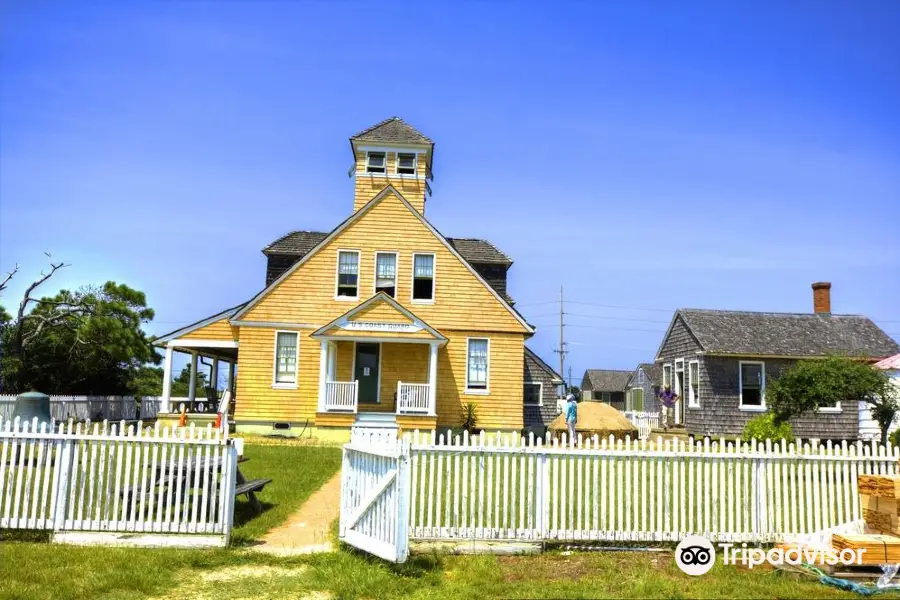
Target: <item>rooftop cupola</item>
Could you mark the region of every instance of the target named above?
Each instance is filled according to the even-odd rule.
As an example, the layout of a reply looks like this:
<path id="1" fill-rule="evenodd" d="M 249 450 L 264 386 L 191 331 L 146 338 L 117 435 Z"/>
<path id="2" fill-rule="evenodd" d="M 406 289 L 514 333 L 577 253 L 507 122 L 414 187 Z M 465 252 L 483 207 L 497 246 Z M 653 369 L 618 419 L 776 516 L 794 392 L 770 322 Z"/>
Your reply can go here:
<path id="1" fill-rule="evenodd" d="M 352 136 L 350 141 L 355 163 L 349 174 L 355 178 L 354 212 L 358 210 L 388 185 L 393 185 L 410 203 L 418 211 L 424 215 L 425 200 L 431 194 L 432 166 L 434 142 L 399 117 L 391 117 Z"/>

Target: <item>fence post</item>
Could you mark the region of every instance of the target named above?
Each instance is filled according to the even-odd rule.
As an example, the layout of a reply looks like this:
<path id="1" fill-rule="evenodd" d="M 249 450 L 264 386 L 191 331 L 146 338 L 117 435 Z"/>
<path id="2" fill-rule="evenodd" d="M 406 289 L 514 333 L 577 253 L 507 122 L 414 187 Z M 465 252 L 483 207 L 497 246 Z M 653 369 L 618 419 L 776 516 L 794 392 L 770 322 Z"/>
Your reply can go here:
<path id="1" fill-rule="evenodd" d="M 409 544 L 409 516 L 410 498 L 412 492 L 410 482 L 410 445 L 406 442 L 401 440 L 397 442 L 400 452 L 397 461 L 397 499 L 396 542 L 397 562 L 405 562 L 408 556 Z"/>
<path id="2" fill-rule="evenodd" d="M 60 448 L 58 454 L 59 465 L 55 473 L 54 488 L 56 502 L 53 508 L 53 526 L 54 532 L 62 531 L 65 527 L 65 517 L 68 504 L 69 494 L 69 488 L 71 484 L 71 470 L 73 455 L 73 449 L 75 441 L 67 437 L 59 440 Z M 59 430 L 62 431 L 62 425 Z"/>
<path id="3" fill-rule="evenodd" d="M 535 526 L 538 539 L 546 539 L 548 532 L 550 503 L 549 484 L 549 458 L 542 445 L 537 446 L 538 452 L 537 467 L 535 475 L 536 479 L 535 485 L 536 495 L 534 504 L 535 516 Z"/>
<path id="4" fill-rule="evenodd" d="M 755 443 L 753 444 L 754 458 L 753 480 L 754 486 L 754 501 L 756 508 L 755 520 L 753 524 L 753 531 L 755 535 L 754 541 L 759 542 L 764 538 L 767 530 L 768 518 L 767 494 L 766 481 L 766 460 L 758 454 L 758 447 Z"/>

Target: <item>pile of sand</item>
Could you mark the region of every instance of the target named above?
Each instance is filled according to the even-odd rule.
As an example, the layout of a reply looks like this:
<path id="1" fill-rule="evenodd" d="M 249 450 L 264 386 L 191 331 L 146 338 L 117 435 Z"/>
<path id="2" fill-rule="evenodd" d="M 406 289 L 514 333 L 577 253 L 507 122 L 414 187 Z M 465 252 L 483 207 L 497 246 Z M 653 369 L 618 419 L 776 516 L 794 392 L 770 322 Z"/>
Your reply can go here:
<path id="1" fill-rule="evenodd" d="M 627 435 L 636 440 L 638 432 L 637 428 L 629 422 L 622 412 L 605 403 L 585 401 L 578 404 L 577 413 L 576 432 L 582 434 L 585 438 L 594 436 L 607 437 L 612 435 L 617 439 L 624 439 Z M 553 433 L 567 432 L 565 411 L 554 419 L 548 429 Z"/>

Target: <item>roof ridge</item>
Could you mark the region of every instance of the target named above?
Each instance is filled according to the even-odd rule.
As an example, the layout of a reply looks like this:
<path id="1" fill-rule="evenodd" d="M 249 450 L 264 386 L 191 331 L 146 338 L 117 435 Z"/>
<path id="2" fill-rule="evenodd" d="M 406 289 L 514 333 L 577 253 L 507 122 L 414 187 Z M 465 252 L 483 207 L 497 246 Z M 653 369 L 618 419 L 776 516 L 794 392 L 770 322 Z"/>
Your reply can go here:
<path id="1" fill-rule="evenodd" d="M 826 314 L 793 312 L 767 311 L 738 310 L 724 309 L 681 308 L 680 308 L 675 312 L 693 312 L 719 314 L 765 315 L 786 316 L 809 317 L 848 317 L 863 318 L 870 319 L 866 315 L 846 313 L 830 313 Z"/>
<path id="2" fill-rule="evenodd" d="M 428 143 L 433 144 L 433 140 L 423 134 L 423 133 L 400 117 L 395 115 L 387 118 L 351 136 L 350 139 L 354 140 L 372 132 L 381 127 L 388 125 L 389 123 L 396 122 L 404 126 L 409 129 Z"/>

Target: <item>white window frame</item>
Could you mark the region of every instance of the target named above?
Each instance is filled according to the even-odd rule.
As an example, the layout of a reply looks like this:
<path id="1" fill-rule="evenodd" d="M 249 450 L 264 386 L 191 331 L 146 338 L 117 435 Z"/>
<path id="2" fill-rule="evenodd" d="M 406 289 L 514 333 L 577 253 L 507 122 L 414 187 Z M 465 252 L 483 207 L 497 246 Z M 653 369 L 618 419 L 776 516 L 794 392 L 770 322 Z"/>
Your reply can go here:
<path id="1" fill-rule="evenodd" d="M 538 403 L 528 403 L 524 401 L 524 393 L 523 396 L 523 406 L 536 406 L 540 407 L 543 406 L 543 382 L 537 381 L 526 381 L 528 382 L 523 382 L 523 386 L 533 385 L 537 385 L 539 389 L 538 394 Z"/>
<path id="2" fill-rule="evenodd" d="M 663 363 L 662 382 L 662 389 L 665 390 L 666 386 L 672 386 L 673 368 L 671 363 Z M 668 381 L 667 378 L 667 372 L 668 374 Z"/>
<path id="3" fill-rule="evenodd" d="M 388 152 L 384 151 L 379 151 L 371 150 L 366 152 L 365 174 L 370 175 L 386 175 L 388 171 Z M 384 160 L 382 167 L 383 171 L 370 171 L 370 158 L 373 153 L 383 154 Z"/>
<path id="4" fill-rule="evenodd" d="M 418 152 L 408 151 L 399 151 L 394 153 L 395 157 L 395 162 L 394 175 L 401 177 L 417 178 L 418 174 Z M 399 173 L 399 167 L 400 154 L 411 154 L 413 157 L 413 173 Z"/>
<path id="5" fill-rule="evenodd" d="M 747 361 L 738 361 L 739 395 L 739 410 L 751 412 L 765 412 L 767 409 L 765 395 L 766 380 L 765 375 L 765 361 Z M 761 365 L 760 397 L 761 401 L 760 405 L 744 405 L 743 400 L 743 383 L 742 379 L 743 365 Z"/>
<path id="6" fill-rule="evenodd" d="M 700 385 L 699 387 L 700 371 L 699 360 L 691 360 L 688 362 L 687 377 L 687 383 L 688 405 L 689 408 L 701 408 L 700 399 Z M 691 366 L 697 365 L 697 382 L 693 381 Z M 695 397 L 693 383 L 697 383 L 697 392 Z"/>
<path id="7" fill-rule="evenodd" d="M 373 275 L 373 295 L 378 292 L 377 286 L 378 274 L 378 255 L 394 255 L 395 259 L 395 263 L 394 286 L 395 290 L 393 298 L 396 299 L 399 295 L 399 264 L 400 266 L 399 258 L 400 254 L 396 251 L 376 251 L 375 253 Z"/>
<path id="8" fill-rule="evenodd" d="M 638 369 L 637 384 L 643 386 L 644 384 L 644 374 L 643 370 L 640 368 Z"/>
<path id="9" fill-rule="evenodd" d="M 334 293 L 334 299 L 338 301 L 358 301 L 361 287 L 361 274 L 362 270 L 361 251 L 356 249 L 338 248 L 336 255 Z M 356 296 L 341 296 L 338 294 L 339 288 L 339 280 L 340 254 L 342 253 L 355 253 L 357 256 L 357 291 Z"/>
<path id="10" fill-rule="evenodd" d="M 300 347 L 300 332 L 295 330 L 275 330 L 273 344 L 273 362 L 272 389 L 298 389 L 299 371 L 300 355 L 299 351 Z M 295 335 L 295 357 L 294 382 L 277 382 L 278 370 L 278 338 L 281 333 Z"/>
<path id="11" fill-rule="evenodd" d="M 490 392 L 490 354 L 491 340 L 487 337 L 467 337 L 466 352 L 466 388 L 464 393 L 467 395 L 488 395 Z M 470 369 L 469 368 L 470 345 L 473 340 L 479 341 L 484 340 L 487 342 L 487 352 L 485 388 L 471 388 L 469 380 Z"/>
<path id="12" fill-rule="evenodd" d="M 411 268 L 410 291 L 410 303 L 424 305 L 434 304 L 436 295 L 436 254 L 432 252 L 412 252 Z M 415 267 L 415 258 L 420 255 L 423 256 L 427 255 L 432 257 L 432 291 L 430 300 L 420 299 L 414 299 Z"/>

